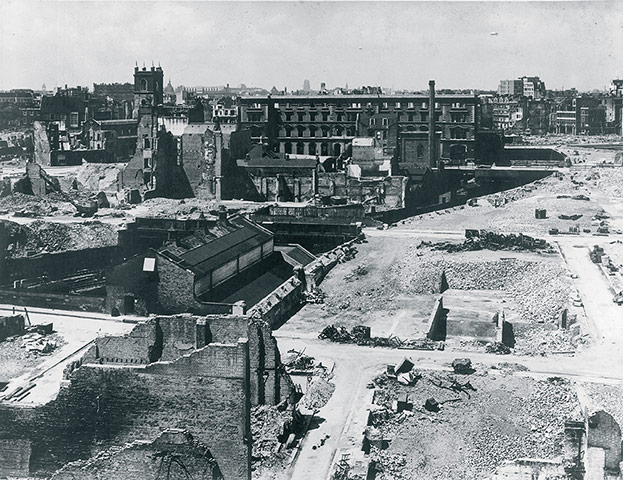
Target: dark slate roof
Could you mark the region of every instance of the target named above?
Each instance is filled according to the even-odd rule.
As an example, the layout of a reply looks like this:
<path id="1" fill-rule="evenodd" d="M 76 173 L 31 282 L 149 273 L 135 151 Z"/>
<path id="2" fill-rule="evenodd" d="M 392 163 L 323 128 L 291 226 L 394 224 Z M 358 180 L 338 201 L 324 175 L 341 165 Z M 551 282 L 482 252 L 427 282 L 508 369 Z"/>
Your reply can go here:
<path id="1" fill-rule="evenodd" d="M 284 256 L 292 260 L 299 265 L 304 267 L 315 260 L 316 258 L 314 255 L 299 245 L 297 244 L 292 244 L 290 245 L 276 246 L 275 251 L 281 252 Z"/>
<path id="2" fill-rule="evenodd" d="M 198 275 L 202 276 L 271 239 L 273 235 L 265 229 L 241 216 L 237 216 L 219 223 L 205 233 L 201 232 L 196 232 L 192 235 L 183 239 L 176 244 L 166 246 L 159 251 L 160 255 L 189 270 Z"/>
<path id="3" fill-rule="evenodd" d="M 316 158 L 290 158 L 288 159 L 278 158 L 260 157 L 262 158 L 241 159 L 237 160 L 238 167 L 249 168 L 281 168 L 286 167 L 291 168 L 314 169 L 317 167 L 318 161 Z"/>

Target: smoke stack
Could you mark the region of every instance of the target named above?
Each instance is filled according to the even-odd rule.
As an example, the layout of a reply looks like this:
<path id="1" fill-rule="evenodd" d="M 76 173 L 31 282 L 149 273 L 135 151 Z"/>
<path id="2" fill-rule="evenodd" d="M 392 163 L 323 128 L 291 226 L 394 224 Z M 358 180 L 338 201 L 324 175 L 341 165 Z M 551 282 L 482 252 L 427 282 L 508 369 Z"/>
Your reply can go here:
<path id="1" fill-rule="evenodd" d="M 437 167 L 437 160 L 435 140 L 435 81 L 430 79 L 429 84 L 429 131 L 428 135 L 429 151 L 429 163 L 432 169 L 433 168 Z"/>
<path id="2" fill-rule="evenodd" d="M 431 168 L 437 167 L 437 154 L 435 142 L 435 80 L 429 80 L 428 85 L 428 150 L 429 160 Z"/>

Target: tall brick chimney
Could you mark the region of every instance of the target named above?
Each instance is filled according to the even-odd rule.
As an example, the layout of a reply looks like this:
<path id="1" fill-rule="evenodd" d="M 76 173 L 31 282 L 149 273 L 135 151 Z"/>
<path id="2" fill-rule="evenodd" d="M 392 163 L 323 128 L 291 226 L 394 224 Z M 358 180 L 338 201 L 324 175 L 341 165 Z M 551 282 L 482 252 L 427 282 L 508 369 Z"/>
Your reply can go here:
<path id="1" fill-rule="evenodd" d="M 437 157 L 435 137 L 435 81 L 430 79 L 429 84 L 429 130 L 428 134 L 429 152 L 429 163 L 431 168 L 437 168 Z"/>

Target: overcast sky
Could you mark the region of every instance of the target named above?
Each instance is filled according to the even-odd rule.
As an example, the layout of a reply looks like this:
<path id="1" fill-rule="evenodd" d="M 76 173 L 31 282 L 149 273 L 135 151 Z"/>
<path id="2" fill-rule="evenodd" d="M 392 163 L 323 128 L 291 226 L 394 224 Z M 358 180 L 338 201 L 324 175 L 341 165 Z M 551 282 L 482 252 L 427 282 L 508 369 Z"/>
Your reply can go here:
<path id="1" fill-rule="evenodd" d="M 58 1 L 0 0 L 0 89 L 52 87 L 65 84 L 91 86 L 93 82 L 130 82 L 135 62 L 160 63 L 165 73 L 165 82 L 171 79 L 174 85 L 246 85 L 295 89 L 302 88 L 304 79 L 309 79 L 313 89 L 323 82 L 330 86 L 380 85 L 393 88 L 426 89 L 429 78 L 437 80 L 437 88 L 468 88 L 495 89 L 500 79 L 538 74 L 549 88 L 574 87 L 583 90 L 605 87 L 612 79 L 623 75 L 623 6 L 618 1 L 552 2 L 199 2 Z"/>

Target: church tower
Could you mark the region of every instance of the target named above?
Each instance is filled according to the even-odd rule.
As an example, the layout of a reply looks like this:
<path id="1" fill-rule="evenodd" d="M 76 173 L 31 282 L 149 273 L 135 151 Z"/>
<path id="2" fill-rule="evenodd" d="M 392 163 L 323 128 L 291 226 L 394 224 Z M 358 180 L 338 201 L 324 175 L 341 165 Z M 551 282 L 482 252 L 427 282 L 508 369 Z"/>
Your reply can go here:
<path id="1" fill-rule="evenodd" d="M 143 66 L 141 70 L 137 65 L 134 71 L 134 118 L 138 118 L 138 114 L 141 107 L 146 107 L 148 106 L 155 107 L 163 103 L 163 71 L 160 66 L 156 67 L 152 66 L 150 70 Z"/>
<path id="2" fill-rule="evenodd" d="M 155 189 L 156 185 L 154 152 L 157 152 L 158 116 L 158 108 L 163 102 L 163 71 L 160 66 L 147 69 L 144 65 L 141 70 L 137 65 L 134 71 L 134 101 L 133 118 L 137 120 L 137 143 L 136 154 L 142 163 L 143 182 L 148 189 Z"/>

